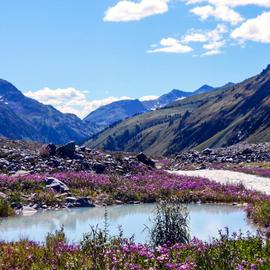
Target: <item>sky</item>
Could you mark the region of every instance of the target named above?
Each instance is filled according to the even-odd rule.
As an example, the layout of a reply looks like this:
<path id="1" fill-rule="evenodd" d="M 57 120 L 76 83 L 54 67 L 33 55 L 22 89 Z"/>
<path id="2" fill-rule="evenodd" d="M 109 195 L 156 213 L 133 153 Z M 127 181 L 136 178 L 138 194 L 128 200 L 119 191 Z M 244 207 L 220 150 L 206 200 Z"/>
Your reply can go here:
<path id="1" fill-rule="evenodd" d="M 46 104 L 50 104 L 62 111 L 74 113 L 82 118 L 95 109 L 116 100 L 132 98 L 150 99 L 174 89 L 192 91 L 204 84 L 220 86 L 230 82 L 238 82 L 258 73 L 270 63 L 270 0 L 75 0 L 26 0 L 1 0 L 0 31 L 1 36 L 0 49 L 0 77 L 11 82 L 27 95 Z"/>

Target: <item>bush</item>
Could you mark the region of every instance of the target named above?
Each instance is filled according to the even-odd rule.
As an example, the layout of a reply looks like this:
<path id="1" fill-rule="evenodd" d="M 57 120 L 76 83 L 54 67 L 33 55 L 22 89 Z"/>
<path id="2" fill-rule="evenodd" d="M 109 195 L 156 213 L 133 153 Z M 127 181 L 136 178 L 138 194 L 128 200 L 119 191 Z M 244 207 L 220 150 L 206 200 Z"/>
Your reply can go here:
<path id="1" fill-rule="evenodd" d="M 50 248 L 54 248 L 55 247 L 60 243 L 67 243 L 67 240 L 64 231 L 64 227 L 62 226 L 60 230 L 56 230 L 55 233 L 48 233 L 47 237 L 46 238 L 46 246 Z"/>
<path id="2" fill-rule="evenodd" d="M 165 200 L 167 201 L 162 201 L 157 204 L 155 212 L 157 213 L 154 219 L 154 223 L 153 228 L 150 229 L 150 241 L 153 246 L 157 246 L 165 244 L 169 244 L 172 245 L 176 243 L 188 243 L 190 238 L 189 232 L 188 221 L 188 215 L 187 208 L 182 204 L 177 201 L 173 200 Z"/>
<path id="3" fill-rule="evenodd" d="M 0 200 L 0 217 L 6 217 L 10 216 L 14 214 L 14 211 L 10 205 L 8 201 L 1 199 Z"/>
<path id="4" fill-rule="evenodd" d="M 269 227 L 270 225 L 270 201 L 260 201 L 262 202 L 257 202 L 255 203 L 247 209 L 248 215 L 254 222 L 260 225 L 265 227 Z"/>

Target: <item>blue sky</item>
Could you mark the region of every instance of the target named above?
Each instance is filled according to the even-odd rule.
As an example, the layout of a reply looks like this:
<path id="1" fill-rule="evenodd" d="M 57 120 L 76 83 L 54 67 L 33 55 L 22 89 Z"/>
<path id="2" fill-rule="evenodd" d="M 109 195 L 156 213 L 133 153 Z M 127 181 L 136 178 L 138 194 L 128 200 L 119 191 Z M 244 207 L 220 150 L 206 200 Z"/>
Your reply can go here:
<path id="1" fill-rule="evenodd" d="M 238 82 L 261 71 L 270 61 L 270 0 L 120 0 L 54 0 L 40 1 L 2 0 L 1 5 L 0 28 L 1 37 L 0 48 L 0 71 L 1 77 L 13 83 L 27 95 L 53 105 L 64 112 L 73 112 L 82 117 L 88 112 L 99 106 L 120 98 L 137 98 L 150 95 L 158 96 L 174 88 L 191 91 L 206 83 L 215 86 L 222 85 L 229 81 Z"/>

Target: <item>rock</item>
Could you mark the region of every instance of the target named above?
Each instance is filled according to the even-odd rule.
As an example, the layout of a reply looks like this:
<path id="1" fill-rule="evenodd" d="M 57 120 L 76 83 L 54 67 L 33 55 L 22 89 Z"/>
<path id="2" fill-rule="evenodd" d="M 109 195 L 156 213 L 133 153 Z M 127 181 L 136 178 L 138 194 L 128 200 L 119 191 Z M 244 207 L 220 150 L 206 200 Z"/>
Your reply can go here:
<path id="1" fill-rule="evenodd" d="M 10 162 L 3 158 L 1 158 L 0 161 L 0 165 L 4 167 L 6 167 L 10 165 Z"/>
<path id="2" fill-rule="evenodd" d="M 92 167 L 93 171 L 94 171 L 99 174 L 104 173 L 106 169 L 106 166 L 103 164 L 99 163 L 95 163 Z"/>
<path id="3" fill-rule="evenodd" d="M 203 149 L 202 154 L 206 155 L 210 155 L 213 151 L 212 149 L 208 148 L 204 149 L 204 151 Z"/>
<path id="4" fill-rule="evenodd" d="M 64 193 L 69 191 L 69 190 L 68 186 L 61 181 L 55 178 L 51 177 L 47 177 L 45 180 L 46 188 L 50 188 L 57 192 Z"/>
<path id="5" fill-rule="evenodd" d="M 141 202 L 139 201 L 129 201 L 128 204 L 141 204 Z"/>
<path id="6" fill-rule="evenodd" d="M 1 192 L 0 193 L 0 199 L 7 199 L 8 196 L 5 194 Z"/>
<path id="7" fill-rule="evenodd" d="M 75 154 L 76 146 L 74 141 L 70 142 L 56 149 L 56 154 L 61 157 L 66 157 L 73 158 Z"/>
<path id="8" fill-rule="evenodd" d="M 53 144 L 46 144 L 42 146 L 40 150 L 40 155 L 43 157 L 48 157 L 52 156 L 56 154 L 56 146 Z"/>
<path id="9" fill-rule="evenodd" d="M 49 160 L 47 164 L 52 167 L 57 167 L 61 164 L 60 163 L 57 159 L 53 159 Z"/>
<path id="10" fill-rule="evenodd" d="M 32 207 L 28 206 L 23 206 L 22 209 L 22 215 L 27 216 L 29 216 L 34 214 L 38 211 Z"/>
<path id="11" fill-rule="evenodd" d="M 206 169 L 206 165 L 205 164 L 201 164 L 198 169 L 199 170 L 201 170 Z"/>
<path id="12" fill-rule="evenodd" d="M 86 151 L 86 147 L 84 146 L 80 146 L 79 149 L 79 151 L 85 152 Z"/>
<path id="13" fill-rule="evenodd" d="M 76 203 L 77 199 L 78 198 L 72 197 L 66 197 L 66 202 L 69 203 Z"/>
<path id="14" fill-rule="evenodd" d="M 122 203 L 123 205 L 123 201 L 119 200 L 115 200 L 115 204 L 121 205 Z"/>
<path id="15" fill-rule="evenodd" d="M 247 148 L 243 150 L 242 153 L 244 155 L 248 155 L 253 153 L 253 150 L 249 148 Z"/>
<path id="16" fill-rule="evenodd" d="M 38 204 L 34 204 L 33 206 L 32 204 L 32 208 L 36 210 L 39 209 L 39 205 Z"/>
<path id="17" fill-rule="evenodd" d="M 18 170 L 20 171 L 18 171 L 13 175 L 16 177 L 29 175 L 30 173 L 30 171 Z"/>
<path id="18" fill-rule="evenodd" d="M 79 154 L 75 153 L 73 157 L 75 159 L 79 160 L 83 160 L 85 158 L 83 154 Z"/>
<path id="19" fill-rule="evenodd" d="M 155 163 L 152 159 L 147 157 L 144 153 L 141 153 L 137 155 L 137 157 L 138 161 L 143 163 L 148 166 L 150 166 L 154 168 L 155 167 Z"/>
<path id="20" fill-rule="evenodd" d="M 95 206 L 89 199 L 85 197 L 80 197 L 82 198 L 78 198 L 76 201 L 76 204 L 80 207 L 95 207 Z"/>
<path id="21" fill-rule="evenodd" d="M 90 166 L 89 162 L 85 161 L 83 161 L 82 160 L 81 165 L 83 168 L 84 169 L 88 170 L 88 168 L 89 170 L 91 166 Z"/>

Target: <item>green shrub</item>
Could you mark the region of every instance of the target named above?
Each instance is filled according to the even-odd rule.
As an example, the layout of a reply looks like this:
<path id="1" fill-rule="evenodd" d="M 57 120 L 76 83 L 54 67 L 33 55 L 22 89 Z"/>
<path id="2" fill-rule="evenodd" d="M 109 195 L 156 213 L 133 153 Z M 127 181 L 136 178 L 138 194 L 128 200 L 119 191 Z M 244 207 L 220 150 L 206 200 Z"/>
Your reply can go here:
<path id="1" fill-rule="evenodd" d="M 47 237 L 46 238 L 46 246 L 50 248 L 51 250 L 54 246 L 55 247 L 60 243 L 67 243 L 67 240 L 64 231 L 64 227 L 62 226 L 60 230 L 57 230 L 53 233 L 48 233 Z"/>
<path id="2" fill-rule="evenodd" d="M 7 217 L 14 214 L 14 211 L 10 205 L 8 201 L 1 199 L 0 200 L 0 217 Z"/>
<path id="3" fill-rule="evenodd" d="M 188 215 L 187 208 L 182 204 L 177 201 L 171 200 L 165 200 L 167 201 L 162 201 L 158 203 L 155 210 L 156 214 L 154 220 L 154 224 L 150 231 L 150 240 L 153 246 L 158 246 L 164 244 L 168 244 L 172 245 L 176 243 L 188 243 L 190 238 L 189 234 L 188 219 Z"/>
<path id="4" fill-rule="evenodd" d="M 257 202 L 252 206 L 248 209 L 248 216 L 256 223 L 260 225 L 265 227 L 269 227 L 270 225 L 270 201 L 260 201 L 262 202 Z"/>

